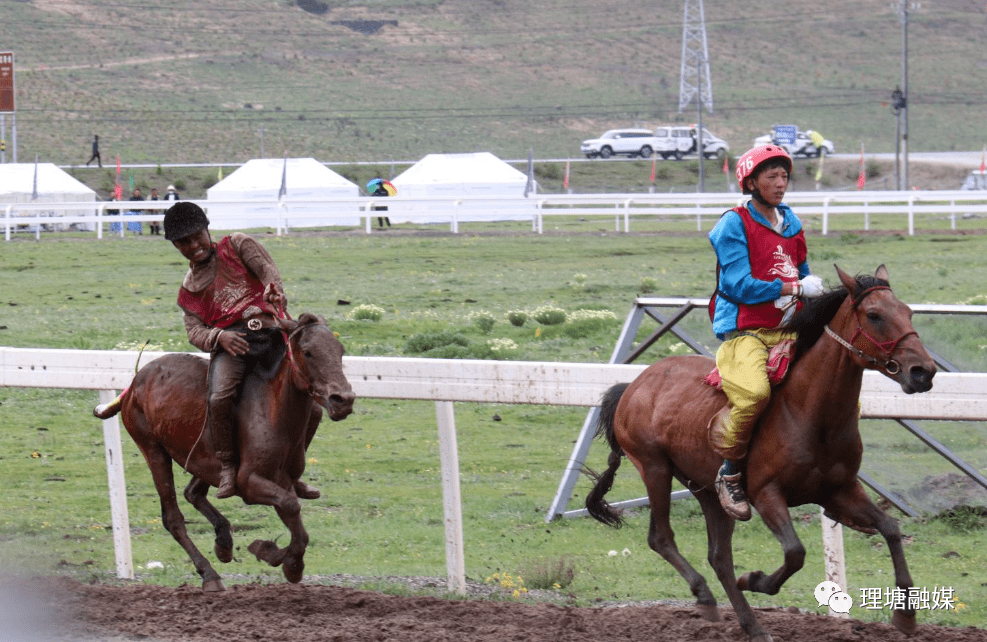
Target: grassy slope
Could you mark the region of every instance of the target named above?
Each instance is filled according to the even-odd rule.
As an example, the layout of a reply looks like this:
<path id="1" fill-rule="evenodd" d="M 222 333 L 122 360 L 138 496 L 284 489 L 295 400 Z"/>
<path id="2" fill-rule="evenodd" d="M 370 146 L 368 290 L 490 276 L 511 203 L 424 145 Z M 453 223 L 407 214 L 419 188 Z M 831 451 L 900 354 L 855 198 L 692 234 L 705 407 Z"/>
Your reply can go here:
<path id="1" fill-rule="evenodd" d="M 510 359 L 604 362 L 608 358 L 632 297 L 658 285 L 663 296 L 702 296 L 708 293 L 709 249 L 702 236 L 612 235 L 604 224 L 571 221 L 564 236 L 446 236 L 364 235 L 265 237 L 265 243 L 281 266 L 294 314 L 308 309 L 326 314 L 351 354 L 404 355 L 411 335 L 453 329 L 481 347 L 490 338 L 509 338 L 519 346 Z M 614 532 L 589 520 L 542 522 L 585 412 L 579 409 L 457 403 L 456 412 L 464 486 L 467 574 L 480 582 L 498 570 L 531 579 L 547 562 L 564 558 L 576 575 L 566 590 L 581 605 L 604 599 L 688 598 L 687 586 L 645 546 L 647 511 L 633 515 L 627 528 Z M 444 568 L 439 466 L 433 403 L 364 399 L 347 421 L 323 426 L 311 449 L 307 477 L 324 491 L 324 498 L 306 505 L 306 525 L 312 535 L 308 574 L 407 575 L 443 575 Z M 96 241 L 59 235 L 39 243 L 23 237 L 4 245 L 0 268 L 7 286 L 0 301 L 0 336 L 4 345 L 98 349 L 129 348 L 149 338 L 153 349 L 189 349 L 173 301 L 176 286 L 185 268 L 168 243 L 147 237 Z M 98 424 L 88 414 L 96 398 L 92 392 L 2 389 L 0 447 L 5 493 L 0 518 L 1 564 L 106 579 L 113 575 L 112 537 L 105 491 L 105 462 Z M 814 269 L 832 283 L 834 261 L 850 272 L 871 271 L 879 261 L 887 262 L 899 297 L 910 302 L 960 303 L 984 297 L 982 282 L 963 277 L 983 261 L 984 236 L 844 236 L 810 239 Z M 982 625 L 987 617 L 983 597 L 984 527 L 964 531 L 935 519 L 904 519 L 909 559 L 917 586 L 952 586 L 965 607 L 957 611 L 920 613 L 921 622 Z M 124 450 L 135 560 L 141 580 L 172 585 L 196 581 L 185 555 L 161 528 L 158 505 L 145 464 L 127 438 Z M 909 474 L 893 478 L 896 491 L 923 486 L 923 476 L 950 471 L 897 428 L 881 423 L 867 428 L 867 462 Z M 244 549 L 252 539 L 282 536 L 284 529 L 270 510 L 233 502 L 221 506 L 236 525 L 237 561 L 219 570 L 231 581 L 281 581 L 279 571 L 257 563 Z M 808 550 L 807 565 L 777 597 L 753 596 L 753 602 L 814 608 L 811 591 L 823 574 L 817 509 L 796 510 L 798 530 Z M 616 319 L 579 333 L 562 326 L 510 326 L 501 314 L 516 307 L 530 310 L 542 305 L 612 310 Z M 889 584 L 890 562 L 880 541 L 848 532 L 851 594 Z M 969 370 L 987 369 L 980 325 L 949 330 L 923 321 L 922 339 Z M 771 536 L 757 520 L 737 527 L 737 562 L 740 569 L 774 569 L 781 556 Z M 705 560 L 702 520 L 691 502 L 679 502 L 674 509 L 678 540 L 685 554 L 711 579 Z M 983 427 L 945 425 L 934 428 L 955 452 L 978 468 L 986 465 Z M 639 496 L 642 487 L 631 466 L 624 466 L 611 498 Z M 387 311 L 378 323 L 352 321 L 347 312 L 366 302 Z M 208 550 L 208 525 L 187 509 L 198 544 Z M 497 319 L 487 336 L 470 319 L 483 311 Z M 644 357 L 650 360 L 682 348 L 664 339 Z M 688 325 L 697 337 L 708 337 L 708 324 L 699 316 Z M 603 468 L 605 449 L 596 444 L 587 465 Z M 887 611 L 855 613 L 860 618 L 886 618 Z M 572 503 L 577 506 L 589 486 L 581 482 Z M 145 569 L 154 559 L 166 565 L 161 571 Z"/>
<path id="2" fill-rule="evenodd" d="M 266 156 L 312 156 L 323 160 L 416 159 L 427 153 L 488 150 L 504 158 L 523 158 L 530 146 L 539 157 L 577 156 L 579 141 L 614 126 L 695 121 L 694 109 L 678 114 L 683 3 L 644 4 L 622 0 L 612 2 L 506 1 L 337 3 L 324 16 L 304 12 L 293 3 L 252 0 L 123 5 L 105 2 L 38 2 L 5 5 L 5 48 L 16 52 L 19 156 L 64 164 L 84 162 L 93 133 L 100 133 L 105 159 L 120 154 L 126 162 L 240 162 L 259 155 L 262 136 Z M 885 2 L 839 0 L 822 4 L 799 0 L 781 6 L 757 0 L 746 3 L 706 3 L 705 11 L 716 113 L 704 115 L 704 122 L 739 152 L 774 123 L 791 122 L 822 131 L 842 151 L 894 151 L 895 120 L 886 102 L 901 78 L 901 23 Z M 977 149 L 984 143 L 978 114 L 983 100 L 983 6 L 968 0 L 955 0 L 911 13 L 909 33 L 910 144 L 912 150 Z M 365 18 L 395 20 L 399 23 L 367 36 L 332 21 Z"/>

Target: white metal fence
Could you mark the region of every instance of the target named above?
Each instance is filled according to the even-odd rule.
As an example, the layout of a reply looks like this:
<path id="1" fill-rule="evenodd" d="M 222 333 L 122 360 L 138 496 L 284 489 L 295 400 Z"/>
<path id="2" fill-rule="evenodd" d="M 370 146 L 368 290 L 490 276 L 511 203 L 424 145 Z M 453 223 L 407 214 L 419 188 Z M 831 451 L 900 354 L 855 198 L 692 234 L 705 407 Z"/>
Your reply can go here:
<path id="1" fill-rule="evenodd" d="M 458 233 L 461 221 L 500 220 L 498 212 L 510 213 L 516 219 L 518 210 L 531 210 L 532 231 L 543 233 L 545 216 L 613 217 L 615 231 L 630 232 L 632 220 L 644 218 L 695 220 L 697 230 L 709 225 L 725 211 L 745 201 L 747 197 L 729 193 L 677 194 L 545 194 L 528 197 L 430 197 L 414 198 L 399 196 L 384 199 L 353 197 L 316 200 L 252 201 L 194 201 L 208 211 L 210 205 L 244 205 L 244 211 L 262 204 L 278 214 L 237 214 L 235 218 L 252 220 L 251 227 L 273 227 L 279 236 L 293 228 L 311 227 L 311 219 L 361 219 L 367 234 L 372 232 L 372 219 L 382 213 L 373 211 L 373 205 L 388 205 L 388 216 L 398 217 L 427 209 L 429 220 L 447 220 L 451 232 Z M 820 233 L 828 235 L 832 218 L 862 217 L 863 229 L 868 230 L 879 217 L 906 216 L 902 231 L 914 236 L 917 217 L 928 216 L 940 218 L 955 229 L 957 220 L 965 218 L 987 218 L 987 191 L 938 191 L 790 192 L 785 198 L 803 220 L 819 218 Z M 121 236 L 126 234 L 128 222 L 148 222 L 162 219 L 162 211 L 174 203 L 167 201 L 58 203 L 59 211 L 75 211 L 79 214 L 52 217 L 52 204 L 32 203 L 12 203 L 3 207 L 3 221 L 6 241 L 18 230 L 33 232 L 38 239 L 45 230 L 73 226 L 94 230 L 99 239 L 107 229 Z M 213 228 L 224 229 L 222 217 L 213 216 Z M 147 213 L 130 216 L 123 213 L 137 209 Z M 120 216 L 108 215 L 108 211 L 120 211 Z"/>
<path id="2" fill-rule="evenodd" d="M 446 530 L 447 567 L 450 591 L 465 592 L 465 579 L 458 461 L 453 402 L 471 402 L 580 406 L 595 406 L 605 390 L 615 383 L 630 381 L 647 366 L 637 365 L 459 360 L 376 357 L 344 357 L 344 371 L 357 397 L 426 400 L 435 401 L 439 435 Z M 108 401 L 131 382 L 139 353 L 131 351 L 94 351 L 17 348 L 0 348 L 0 387 L 32 387 L 98 390 L 100 404 Z M 876 373 L 866 372 L 861 397 L 861 416 L 868 418 L 892 418 L 987 420 L 987 373 L 939 373 L 931 392 L 919 395 L 905 395 L 897 384 Z M 129 524 L 118 419 L 114 417 L 102 422 L 105 445 L 117 571 L 119 577 L 133 577 Z M 140 361 L 144 364 L 165 353 L 145 353 Z"/>

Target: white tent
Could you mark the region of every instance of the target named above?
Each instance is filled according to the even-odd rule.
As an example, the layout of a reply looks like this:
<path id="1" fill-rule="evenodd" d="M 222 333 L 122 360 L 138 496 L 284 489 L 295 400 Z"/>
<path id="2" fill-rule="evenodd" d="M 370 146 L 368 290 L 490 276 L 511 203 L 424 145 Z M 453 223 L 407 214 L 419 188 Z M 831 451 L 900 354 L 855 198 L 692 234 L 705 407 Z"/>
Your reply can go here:
<path id="1" fill-rule="evenodd" d="M 13 203 L 39 203 L 49 205 L 40 212 L 41 217 L 72 217 L 93 216 L 97 213 L 95 207 L 58 207 L 58 203 L 95 203 L 97 193 L 52 163 L 9 163 L 0 165 L 0 218 L 6 215 L 6 207 Z M 94 230 L 94 224 L 68 221 L 55 223 L 46 226 L 56 229 L 64 229 L 68 228 Z M 37 207 L 29 209 L 13 209 L 10 217 L 27 216 L 35 217 L 38 213 Z"/>
<path id="2" fill-rule="evenodd" d="M 294 227 L 349 226 L 361 223 L 355 205 L 325 203 L 317 204 L 310 202 L 334 198 L 356 198 L 360 196 L 359 187 L 312 158 L 283 159 L 254 159 L 249 161 L 207 191 L 207 200 L 219 202 L 207 206 L 211 229 L 242 229 L 256 227 L 274 227 L 282 209 L 278 202 L 283 182 L 285 188 L 283 203 L 288 225 Z"/>
<path id="3" fill-rule="evenodd" d="M 459 207 L 457 217 L 459 221 L 500 220 L 515 220 L 530 219 L 535 209 L 535 202 L 518 205 L 516 201 L 509 205 L 498 203 L 497 199 L 505 197 L 522 198 L 527 184 L 527 175 L 488 152 L 428 155 L 391 181 L 397 189 L 397 196 L 412 198 L 417 201 L 392 205 L 388 214 L 393 222 L 408 222 L 425 223 L 450 221 L 450 210 L 458 209 L 454 202 L 448 200 L 430 202 L 417 199 L 468 197 L 472 199 L 490 198 L 489 202 L 475 202 Z M 536 193 L 536 184 L 530 193 Z"/>

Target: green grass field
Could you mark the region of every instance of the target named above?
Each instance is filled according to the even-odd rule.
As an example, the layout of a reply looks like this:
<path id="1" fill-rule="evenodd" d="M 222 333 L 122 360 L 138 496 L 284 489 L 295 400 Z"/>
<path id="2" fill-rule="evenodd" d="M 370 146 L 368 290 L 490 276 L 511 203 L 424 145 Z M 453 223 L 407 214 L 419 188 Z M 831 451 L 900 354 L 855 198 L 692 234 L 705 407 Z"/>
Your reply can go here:
<path id="1" fill-rule="evenodd" d="M 521 223 L 469 224 L 461 236 L 407 225 L 389 235 L 307 233 L 282 237 L 257 232 L 281 268 L 293 316 L 307 310 L 324 314 L 352 355 L 454 356 L 606 363 L 635 295 L 705 297 L 711 288 L 712 255 L 704 236 L 660 221 L 633 235 L 612 233 L 612 221 L 553 220 L 559 232 L 535 237 Z M 586 409 L 457 403 L 455 409 L 459 444 L 468 578 L 483 582 L 500 572 L 523 578 L 533 587 L 544 582 L 570 603 L 586 605 L 602 600 L 690 599 L 686 583 L 646 546 L 647 510 L 633 512 L 625 529 L 615 532 L 589 519 L 544 522 Z M 445 575 L 444 532 L 434 403 L 358 398 L 354 414 L 343 422 L 323 424 L 310 450 L 306 476 L 324 495 L 303 508 L 311 543 L 306 560 L 311 582 L 335 572 L 364 576 Z M 149 340 L 149 349 L 190 350 L 174 299 L 186 266 L 171 244 L 154 237 L 96 239 L 78 234 L 49 234 L 40 243 L 22 234 L 0 249 L 0 344 L 17 347 L 131 349 Z M 90 414 L 96 392 L 0 388 L 0 475 L 5 491 L 0 503 L 0 566 L 113 582 L 114 561 L 101 426 Z M 826 238 L 810 234 L 810 264 L 832 286 L 834 262 L 850 273 L 869 272 L 886 262 L 898 297 L 909 303 L 987 303 L 981 271 L 987 239 L 981 234 L 863 234 L 851 227 Z M 952 514 L 937 510 L 916 518 L 901 518 L 913 577 L 918 587 L 952 587 L 957 609 L 919 612 L 919 622 L 980 627 L 987 619 L 987 589 L 983 583 L 987 521 L 975 511 Z M 162 528 L 157 498 L 141 454 L 124 434 L 124 454 L 133 548 L 139 581 L 171 585 L 199 582 L 183 551 Z M 865 466 L 899 492 L 918 491 L 927 478 L 952 472 L 903 431 L 887 422 L 867 422 Z M 272 510 L 229 500 L 219 504 L 235 526 L 236 561 L 219 569 L 228 582 L 283 582 L 280 571 L 260 564 L 245 550 L 250 541 L 288 536 Z M 924 342 L 968 371 L 987 371 L 984 320 L 915 317 Z M 753 605 L 784 605 L 816 610 L 811 590 L 824 578 L 818 508 L 794 509 L 796 528 L 808 551 L 806 566 L 776 596 L 750 595 Z M 850 595 L 892 583 L 891 566 L 883 540 L 846 532 Z M 757 519 L 738 525 L 735 542 L 737 570 L 772 570 L 781 563 L 781 549 Z M 724 598 L 706 562 L 704 524 L 695 502 L 676 502 L 673 519 L 682 552 L 707 576 L 718 599 Z M 983 425 L 944 423 L 924 426 L 980 470 L 986 467 L 987 431 Z M 638 497 L 644 488 L 630 465 L 624 465 L 610 499 Z M 188 506 L 185 514 L 202 550 L 211 550 L 209 524 Z M 438 333 L 458 334 L 467 344 L 459 348 L 420 353 Z M 543 307 L 565 310 L 568 322 L 549 326 L 532 317 Z M 982 506 L 982 497 L 965 489 L 943 488 L 938 495 Z M 684 349 L 671 339 L 658 342 L 643 358 L 649 361 Z M 713 346 L 706 320 L 696 316 L 684 327 Z M 605 447 L 594 445 L 587 465 L 604 468 Z M 888 619 L 890 610 L 852 611 L 860 619 Z M 528 314 L 523 326 L 515 326 L 506 317 L 511 310 Z M 379 309 L 379 320 L 358 320 L 357 310 Z M 579 505 L 590 483 L 582 480 L 572 503 Z M 569 574 L 545 572 L 561 565 Z"/>

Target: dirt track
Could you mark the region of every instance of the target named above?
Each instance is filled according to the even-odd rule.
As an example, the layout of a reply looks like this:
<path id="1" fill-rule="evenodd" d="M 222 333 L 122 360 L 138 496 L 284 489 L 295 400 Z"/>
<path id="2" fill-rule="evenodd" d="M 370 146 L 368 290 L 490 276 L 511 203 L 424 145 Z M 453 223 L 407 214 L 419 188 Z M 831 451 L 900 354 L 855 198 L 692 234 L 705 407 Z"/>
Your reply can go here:
<path id="1" fill-rule="evenodd" d="M 721 609 L 722 621 L 713 623 L 700 618 L 689 606 L 633 606 L 586 608 L 486 600 L 450 600 L 431 597 L 398 597 L 334 586 L 310 585 L 235 585 L 223 593 L 204 594 L 198 587 L 181 587 L 88 585 L 62 578 L 5 581 L 8 598 L 0 600 L 0 640 L 12 642 L 52 641 L 77 642 L 144 640 L 148 642 L 242 642 L 273 639 L 278 642 L 399 640 L 403 642 L 448 641 L 462 642 L 549 641 L 554 642 L 698 640 L 708 641 L 745 640 L 731 609 Z M 968 628 L 947 628 L 920 624 L 916 636 L 909 639 L 889 625 L 833 618 L 827 616 L 772 609 L 758 611 L 759 619 L 778 641 L 844 642 L 848 641 L 987 642 L 987 630 Z"/>

